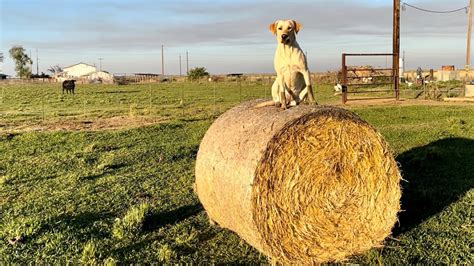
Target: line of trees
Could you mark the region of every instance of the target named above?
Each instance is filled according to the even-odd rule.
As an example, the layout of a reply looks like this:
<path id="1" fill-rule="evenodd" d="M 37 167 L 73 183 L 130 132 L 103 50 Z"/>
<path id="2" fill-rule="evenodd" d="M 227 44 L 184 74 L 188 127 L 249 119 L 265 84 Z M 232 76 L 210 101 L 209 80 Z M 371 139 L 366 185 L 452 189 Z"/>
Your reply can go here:
<path id="1" fill-rule="evenodd" d="M 32 77 L 32 71 L 30 67 L 33 63 L 32 59 L 28 56 L 25 49 L 20 45 L 14 45 L 9 51 L 10 56 L 15 63 L 15 70 L 17 75 L 21 78 L 28 78 Z M 187 77 L 191 80 L 195 80 L 204 77 L 209 76 L 209 74 L 206 69 L 207 68 L 201 67 L 197 67 L 190 70 Z M 56 66 L 52 66 L 47 70 L 54 74 L 62 72 L 62 68 L 57 65 Z M 3 53 L 0 53 L 0 63 L 4 61 L 4 57 Z M 42 76 L 46 76 L 43 74 L 42 72 Z"/>

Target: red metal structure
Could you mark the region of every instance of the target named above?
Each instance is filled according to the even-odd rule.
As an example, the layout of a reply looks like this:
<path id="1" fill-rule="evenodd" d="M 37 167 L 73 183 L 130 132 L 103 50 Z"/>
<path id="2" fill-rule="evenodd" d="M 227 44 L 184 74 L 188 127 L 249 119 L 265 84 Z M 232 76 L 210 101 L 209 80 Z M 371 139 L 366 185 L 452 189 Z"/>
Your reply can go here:
<path id="1" fill-rule="evenodd" d="M 391 54 L 343 54 L 342 57 L 342 84 L 343 82 L 342 101 L 344 105 L 348 100 L 348 94 L 353 93 L 362 93 L 360 92 L 351 90 L 351 88 L 369 86 L 380 86 L 393 84 L 392 89 L 387 92 L 393 91 L 398 102 L 399 98 L 399 70 L 400 48 L 400 0 L 393 0 L 393 41 L 392 39 L 393 48 Z M 379 75 L 378 78 L 386 77 L 391 77 L 391 82 L 387 84 L 383 82 L 381 83 L 359 84 L 354 84 L 349 82 L 348 71 L 361 71 L 361 68 L 355 68 L 349 69 L 347 65 L 347 57 L 361 57 L 364 56 L 392 56 L 392 68 L 386 69 L 370 69 L 377 71 L 391 71 L 391 75 Z M 383 90 L 373 90 L 369 92 L 383 92 Z M 368 78 L 373 78 L 376 76 L 369 76 Z M 362 77 L 356 77 L 359 79 Z"/>
<path id="2" fill-rule="evenodd" d="M 344 53 L 342 56 L 341 81 L 343 86 L 342 95 L 342 100 L 343 104 L 350 100 L 348 97 L 349 94 L 373 93 L 390 92 L 394 92 L 394 98 L 399 100 L 399 73 L 398 69 L 390 68 L 378 68 L 356 67 L 347 66 L 347 57 L 387 57 L 389 56 L 393 58 L 392 60 L 399 60 L 399 56 L 396 54 L 387 54 L 383 53 L 375 54 L 348 54 Z M 392 89 L 379 89 L 366 91 L 354 90 L 357 88 L 370 87 L 385 86 L 392 85 Z M 371 71 L 378 72 L 382 74 L 375 75 L 371 74 L 362 76 L 356 75 L 351 77 L 349 73 L 363 72 Z M 373 82 L 360 83 L 360 81 L 365 79 L 369 79 Z M 357 84 L 353 82 L 357 80 Z M 385 81 L 387 79 L 390 81 Z"/>

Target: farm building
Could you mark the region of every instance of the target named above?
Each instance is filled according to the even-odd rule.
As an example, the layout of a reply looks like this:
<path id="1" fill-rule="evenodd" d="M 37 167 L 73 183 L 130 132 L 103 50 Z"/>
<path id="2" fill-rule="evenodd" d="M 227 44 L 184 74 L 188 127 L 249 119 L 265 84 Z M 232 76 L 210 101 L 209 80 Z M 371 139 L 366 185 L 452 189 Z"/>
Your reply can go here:
<path id="1" fill-rule="evenodd" d="M 457 70 L 452 66 L 443 66 L 441 69 L 437 70 L 433 70 L 433 74 L 434 80 L 439 81 L 447 81 L 456 80 L 461 81 L 465 79 L 467 72 L 465 69 Z M 405 71 L 404 75 L 403 75 L 406 79 L 411 81 L 416 80 L 416 78 L 417 74 L 415 70 L 410 70 L 412 71 Z M 423 76 L 425 77 L 430 75 L 430 70 L 423 70 Z M 469 75 L 470 77 L 474 77 L 474 70 L 470 70 Z"/>
<path id="2" fill-rule="evenodd" d="M 97 67 L 84 63 L 79 63 L 74 65 L 63 68 L 63 71 L 55 75 L 54 77 L 57 81 L 61 82 L 68 79 L 75 79 L 79 81 L 86 82 L 96 82 L 109 83 L 113 83 L 114 77 L 113 75 L 106 71 L 98 70 Z"/>

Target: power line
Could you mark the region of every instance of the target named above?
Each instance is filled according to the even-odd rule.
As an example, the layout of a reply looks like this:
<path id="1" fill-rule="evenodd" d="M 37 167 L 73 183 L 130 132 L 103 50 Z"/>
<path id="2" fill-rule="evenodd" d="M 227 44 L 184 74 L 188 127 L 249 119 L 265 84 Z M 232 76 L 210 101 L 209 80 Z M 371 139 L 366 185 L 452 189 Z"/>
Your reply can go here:
<path id="1" fill-rule="evenodd" d="M 102 70 L 102 60 L 104 60 L 104 58 L 98 58 L 98 59 L 100 63 L 100 68 L 99 68 L 101 72 Z"/>
<path id="2" fill-rule="evenodd" d="M 38 48 L 36 48 L 36 67 L 37 73 L 35 74 L 39 75 L 39 59 L 38 52 Z"/>
<path id="3" fill-rule="evenodd" d="M 419 7 L 409 4 L 405 2 L 401 2 L 403 3 L 402 9 L 405 10 L 407 6 L 417 10 L 430 13 L 443 14 L 454 13 L 459 12 L 464 10 L 467 14 L 469 6 L 467 6 L 460 8 L 452 10 L 438 11 L 440 10 L 431 10 Z"/>
<path id="4" fill-rule="evenodd" d="M 181 58 L 181 54 L 179 54 L 179 72 L 180 74 L 178 75 L 182 76 L 182 63 L 181 65 L 182 61 Z"/>

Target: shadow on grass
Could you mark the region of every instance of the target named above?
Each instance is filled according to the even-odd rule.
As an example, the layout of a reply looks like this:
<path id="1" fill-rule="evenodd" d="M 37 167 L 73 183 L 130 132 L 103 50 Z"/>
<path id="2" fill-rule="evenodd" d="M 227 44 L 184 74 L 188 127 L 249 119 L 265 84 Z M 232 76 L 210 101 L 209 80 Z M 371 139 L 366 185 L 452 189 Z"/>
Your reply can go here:
<path id="1" fill-rule="evenodd" d="M 408 182 L 402 182 L 402 211 L 399 216 L 400 223 L 394 230 L 394 236 L 401 234 L 415 227 L 431 216 L 435 215 L 451 204 L 455 202 L 474 186 L 474 140 L 459 138 L 447 138 L 429 144 L 425 146 L 415 148 L 399 155 L 396 160 L 401 164 L 401 168 L 403 177 Z"/>
<path id="2" fill-rule="evenodd" d="M 179 222 L 195 215 L 204 210 L 201 204 L 190 205 L 182 206 L 176 209 L 148 216 L 144 223 L 144 231 L 152 231 L 166 225 L 171 225 Z"/>
<path id="3" fill-rule="evenodd" d="M 101 228 L 94 226 L 96 222 L 113 218 L 113 213 L 103 213 L 85 212 L 77 214 L 62 214 L 55 217 L 50 220 L 46 223 L 38 230 L 32 235 L 27 238 L 30 239 L 36 239 L 41 238 L 42 235 L 46 234 L 55 233 L 58 231 L 67 231 L 67 234 L 73 235 L 74 238 L 81 239 L 85 241 L 93 237 L 101 238 L 105 238 L 109 236 L 109 232 L 101 230 Z"/>

